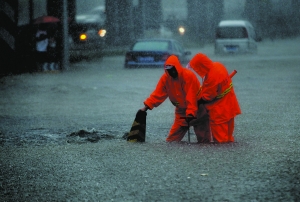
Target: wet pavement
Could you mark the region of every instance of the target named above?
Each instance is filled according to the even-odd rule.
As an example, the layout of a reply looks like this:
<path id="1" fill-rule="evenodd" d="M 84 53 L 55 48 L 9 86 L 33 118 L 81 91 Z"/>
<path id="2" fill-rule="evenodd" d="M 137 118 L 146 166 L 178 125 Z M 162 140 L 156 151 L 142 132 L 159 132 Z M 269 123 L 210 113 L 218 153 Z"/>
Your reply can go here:
<path id="1" fill-rule="evenodd" d="M 115 55 L 72 64 L 69 70 L 56 73 L 41 73 L 25 74 L 3 77 L 0 82 L 0 201 L 186 201 L 300 201 L 300 150 L 299 104 L 300 92 L 298 87 L 300 75 L 299 38 L 274 41 L 264 41 L 259 44 L 258 55 L 218 56 L 213 55 L 213 44 L 191 49 L 192 53 L 203 52 L 213 59 L 224 63 L 230 72 L 236 68 L 237 73 L 233 80 L 235 89 L 242 111 L 235 121 L 235 143 L 220 145 L 192 144 L 167 144 L 165 140 L 173 120 L 173 106 L 168 100 L 156 109 L 149 111 L 147 117 L 146 142 L 142 144 L 127 143 L 122 137 L 130 129 L 137 110 L 143 106 L 143 100 L 151 93 L 163 71 L 159 68 L 123 69 L 124 56 Z M 196 142 L 195 134 L 191 133 L 191 142 Z"/>

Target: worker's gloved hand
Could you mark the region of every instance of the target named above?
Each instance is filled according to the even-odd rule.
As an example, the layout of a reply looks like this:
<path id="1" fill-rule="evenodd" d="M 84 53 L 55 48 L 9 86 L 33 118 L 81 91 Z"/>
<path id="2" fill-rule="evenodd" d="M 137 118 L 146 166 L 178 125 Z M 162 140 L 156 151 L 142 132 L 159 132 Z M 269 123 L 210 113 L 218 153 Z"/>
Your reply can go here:
<path id="1" fill-rule="evenodd" d="M 203 104 L 205 104 L 209 102 L 210 101 L 207 101 L 202 98 L 201 99 L 197 101 L 197 103 L 198 105 Z"/>
<path id="2" fill-rule="evenodd" d="M 193 120 L 196 119 L 194 116 L 189 114 L 190 115 L 187 115 L 185 119 L 188 124 Z"/>

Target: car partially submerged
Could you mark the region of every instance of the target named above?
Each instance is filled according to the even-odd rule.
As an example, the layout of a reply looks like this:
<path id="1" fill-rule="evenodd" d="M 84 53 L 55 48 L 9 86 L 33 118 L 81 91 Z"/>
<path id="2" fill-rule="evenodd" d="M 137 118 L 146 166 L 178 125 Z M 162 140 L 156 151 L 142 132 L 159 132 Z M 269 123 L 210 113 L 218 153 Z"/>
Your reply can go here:
<path id="1" fill-rule="evenodd" d="M 74 16 L 76 21 L 69 25 L 69 35 L 70 55 L 76 58 L 76 57 L 80 58 L 85 57 L 92 57 L 92 55 L 96 55 L 101 56 L 102 50 L 104 49 L 105 43 L 106 34 L 105 23 L 106 19 L 105 10 L 104 6 L 100 6 L 95 8 L 87 13 L 82 14 Z"/>
<path id="2" fill-rule="evenodd" d="M 125 61 L 124 68 L 147 67 L 162 67 L 167 59 L 171 55 L 176 55 L 180 61 L 182 65 L 186 64 L 188 61 L 188 55 L 192 55 L 190 51 L 186 51 L 182 45 L 176 40 L 172 39 L 140 39 L 136 41 L 126 53 L 125 56 Z"/>
<path id="3" fill-rule="evenodd" d="M 97 24 L 99 23 L 76 23 L 69 26 L 69 41 L 70 55 L 73 57 L 89 57 L 90 53 L 97 52 L 101 57 L 101 53 L 104 48 L 105 44 L 105 40 L 106 30 L 102 27 L 104 26 Z"/>
<path id="4" fill-rule="evenodd" d="M 250 22 L 243 20 L 222 20 L 218 25 L 216 29 L 215 48 L 214 50 L 215 54 L 226 54 L 249 53 L 256 53 L 257 51 L 257 46 L 256 41 L 257 39 L 256 34 L 254 28 Z"/>

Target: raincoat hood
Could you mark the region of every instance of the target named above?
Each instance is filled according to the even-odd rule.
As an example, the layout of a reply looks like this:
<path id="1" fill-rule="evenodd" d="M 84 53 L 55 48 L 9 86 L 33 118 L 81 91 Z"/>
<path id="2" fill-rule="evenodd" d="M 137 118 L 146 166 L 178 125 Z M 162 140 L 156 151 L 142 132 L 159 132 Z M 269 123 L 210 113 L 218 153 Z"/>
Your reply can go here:
<path id="1" fill-rule="evenodd" d="M 213 66 L 213 61 L 211 60 L 205 55 L 201 53 L 198 53 L 192 58 L 189 64 L 190 67 L 199 75 L 203 78 L 209 71 Z"/>
<path id="2" fill-rule="evenodd" d="M 164 65 L 165 73 L 169 76 L 170 76 L 167 71 L 166 68 L 167 65 L 175 66 L 176 69 L 178 73 L 178 76 L 180 76 L 183 68 L 181 65 L 179 60 L 177 56 L 173 55 L 171 55 L 166 61 Z"/>

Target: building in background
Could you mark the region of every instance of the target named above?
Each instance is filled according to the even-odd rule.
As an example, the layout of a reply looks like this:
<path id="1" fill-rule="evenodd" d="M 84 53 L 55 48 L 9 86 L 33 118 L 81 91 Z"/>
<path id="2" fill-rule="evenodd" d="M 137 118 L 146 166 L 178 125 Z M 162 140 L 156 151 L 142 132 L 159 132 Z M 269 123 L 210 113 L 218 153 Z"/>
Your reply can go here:
<path id="1" fill-rule="evenodd" d="M 18 26 L 17 28 L 18 20 L 18 0 L 0 0 L 0 53 L 1 51 L 0 58 L 0 76 L 4 75 L 8 72 L 15 72 L 17 71 L 16 64 L 17 56 L 15 51 L 16 47 L 16 39 L 18 31 Z"/>
<path id="2" fill-rule="evenodd" d="M 218 22 L 222 19 L 242 19 L 249 20 L 254 26 L 258 30 L 258 34 L 264 38 L 281 38 L 300 35 L 300 0 L 265 0 L 261 1 L 255 0 L 178 0 L 92 0 L 85 1 L 81 0 L 68 0 L 69 6 L 69 17 L 71 21 L 76 19 L 76 15 L 82 14 L 86 13 L 99 6 L 105 6 L 108 43 L 108 45 L 124 45 L 129 44 L 134 39 L 143 37 L 147 30 L 159 30 L 168 21 L 169 25 L 173 26 L 175 30 L 179 24 L 184 24 L 186 27 L 187 38 L 192 41 L 202 40 L 205 43 L 214 40 L 214 30 Z M 54 15 L 59 17 L 63 13 L 59 5 L 63 0 L 0 0 L 0 36 L 1 58 L 0 75 L 4 72 L 13 72 L 20 69 L 14 64 L 16 60 L 16 37 L 20 29 L 23 25 L 30 24 L 31 20 L 43 15 Z M 24 44 L 20 44 L 19 48 L 24 48 Z"/>

